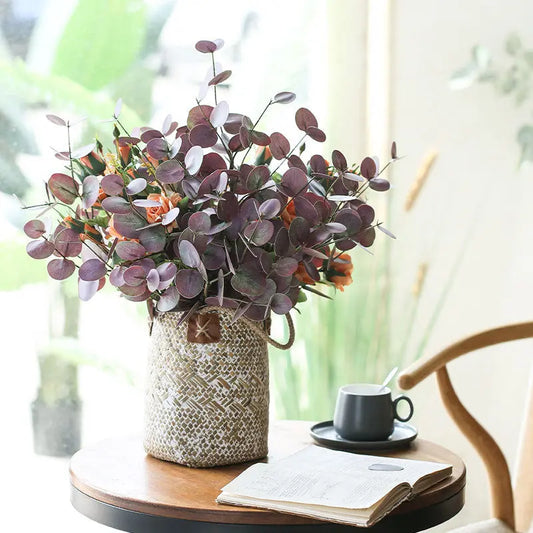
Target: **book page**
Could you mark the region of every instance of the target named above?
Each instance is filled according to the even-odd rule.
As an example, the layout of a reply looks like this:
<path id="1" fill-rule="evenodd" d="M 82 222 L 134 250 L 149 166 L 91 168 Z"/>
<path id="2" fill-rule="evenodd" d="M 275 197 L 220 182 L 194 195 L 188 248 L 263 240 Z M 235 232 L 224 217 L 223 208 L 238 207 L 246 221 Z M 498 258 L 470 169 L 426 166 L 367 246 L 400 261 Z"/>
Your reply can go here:
<path id="1" fill-rule="evenodd" d="M 332 450 L 312 445 L 288 457 L 269 464 L 259 463 L 252 466 L 222 489 L 224 494 L 241 495 L 256 499 L 271 500 L 354 509 L 365 509 L 374 505 L 395 489 L 405 495 L 409 492 L 409 487 L 422 477 L 450 467 L 444 464 L 354 454 Z M 394 467 L 402 470 L 368 469 L 373 465 L 381 465 L 377 468 Z"/>

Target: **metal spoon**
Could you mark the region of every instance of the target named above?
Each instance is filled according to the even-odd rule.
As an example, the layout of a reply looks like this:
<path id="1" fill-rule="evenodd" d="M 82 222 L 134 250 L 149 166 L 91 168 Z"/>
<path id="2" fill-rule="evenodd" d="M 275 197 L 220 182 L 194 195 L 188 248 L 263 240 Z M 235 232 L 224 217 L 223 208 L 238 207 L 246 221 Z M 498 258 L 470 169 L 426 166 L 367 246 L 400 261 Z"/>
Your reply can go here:
<path id="1" fill-rule="evenodd" d="M 395 376 L 399 369 L 398 367 L 394 367 L 389 373 L 383 382 L 379 390 L 379 392 L 381 392 L 393 378 Z"/>

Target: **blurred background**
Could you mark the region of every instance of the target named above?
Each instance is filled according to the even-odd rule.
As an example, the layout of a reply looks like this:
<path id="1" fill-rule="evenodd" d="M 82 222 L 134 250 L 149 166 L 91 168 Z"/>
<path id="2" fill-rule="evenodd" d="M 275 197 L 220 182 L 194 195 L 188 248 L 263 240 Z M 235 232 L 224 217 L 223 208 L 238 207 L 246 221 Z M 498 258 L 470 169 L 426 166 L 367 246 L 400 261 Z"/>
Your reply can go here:
<path id="1" fill-rule="evenodd" d="M 532 3 L 520 1 L 453 0 L 437 5 L 423 1 L 275 0 L 265 3 L 244 1 L 191 3 L 178 0 L 0 0 L 0 330 L 2 334 L 0 393 L 4 489 L 20 532 L 43 524 L 57 531 L 102 531 L 107 529 L 77 514 L 69 505 L 68 456 L 80 446 L 112 436 L 143 431 L 143 374 L 148 340 L 145 307 L 122 299 L 109 287 L 88 303 L 78 302 L 75 286 L 48 281 L 45 264 L 28 258 L 21 227 L 32 216 L 20 207 L 42 200 L 43 182 L 61 166 L 50 149 L 64 150 L 63 130 L 45 120 L 46 112 L 83 120 L 76 128 L 75 145 L 87 144 L 95 135 L 105 144 L 110 138 L 109 119 L 118 96 L 124 100 L 123 120 L 130 126 L 160 125 L 169 112 L 182 123 L 208 67 L 193 46 L 198 39 L 224 38 L 226 45 L 218 56 L 224 67 L 233 70 L 232 82 L 223 89 L 231 107 L 257 118 L 270 96 L 285 89 L 297 93 L 297 101 L 264 117 L 265 130 L 297 133 L 292 119 L 298 106 L 310 107 L 327 133 L 326 153 L 337 147 L 355 162 L 374 154 L 387 161 L 391 141 L 396 139 L 402 159 L 391 168 L 392 194 L 377 198 L 380 217 L 398 240 L 379 239 L 373 255 L 354 250 L 354 283 L 332 301 L 310 298 L 297 318 L 297 342 L 289 352 L 271 351 L 272 417 L 330 420 L 338 386 L 349 382 L 379 382 L 394 365 L 404 366 L 480 329 L 532 318 L 533 268 L 531 195 L 533 191 L 533 66 Z M 512 466 L 531 379 L 531 342 L 482 351 L 452 366 L 452 377 L 462 398 L 501 445 Z M 469 485 L 465 510 L 436 532 L 490 516 L 486 481 L 480 461 L 443 410 L 432 378 L 411 393 L 416 406 L 414 421 L 421 436 L 440 443 L 462 456 L 467 464 Z M 275 335 L 284 336 L 282 321 L 274 324 Z"/>

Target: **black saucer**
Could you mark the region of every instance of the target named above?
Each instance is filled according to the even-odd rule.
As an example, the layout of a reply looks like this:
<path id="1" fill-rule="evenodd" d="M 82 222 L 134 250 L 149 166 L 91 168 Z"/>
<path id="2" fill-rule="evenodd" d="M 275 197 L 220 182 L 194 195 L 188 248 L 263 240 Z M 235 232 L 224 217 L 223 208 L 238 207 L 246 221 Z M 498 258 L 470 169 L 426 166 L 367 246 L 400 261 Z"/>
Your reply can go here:
<path id="1" fill-rule="evenodd" d="M 406 447 L 412 441 L 417 437 L 417 429 L 410 425 L 396 420 L 394 423 L 394 430 L 391 436 L 387 440 L 377 441 L 352 441 L 344 439 L 337 434 L 333 426 L 333 421 L 330 420 L 313 425 L 310 430 L 310 435 L 317 443 L 330 448 L 346 451 L 357 451 L 362 450 L 366 451 L 375 450 L 386 450 Z"/>

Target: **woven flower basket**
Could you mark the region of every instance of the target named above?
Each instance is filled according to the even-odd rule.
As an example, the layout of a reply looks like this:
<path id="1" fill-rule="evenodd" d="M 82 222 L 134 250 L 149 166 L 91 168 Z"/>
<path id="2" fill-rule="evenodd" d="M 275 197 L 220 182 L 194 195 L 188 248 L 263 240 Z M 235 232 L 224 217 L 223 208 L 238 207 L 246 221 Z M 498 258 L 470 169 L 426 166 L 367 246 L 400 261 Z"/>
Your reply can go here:
<path id="1" fill-rule="evenodd" d="M 242 317 L 232 324 L 234 311 L 207 307 L 179 324 L 182 313 L 165 313 L 154 317 L 151 334 L 151 352 L 149 358 L 146 396 L 144 445 L 146 452 L 155 457 L 193 467 L 210 467 L 244 462 L 264 457 L 268 452 L 269 379 L 267 341 L 281 348 L 289 348 L 294 337 L 292 323 L 288 317 L 291 336 L 286 346 L 272 340 L 261 326 Z"/>

